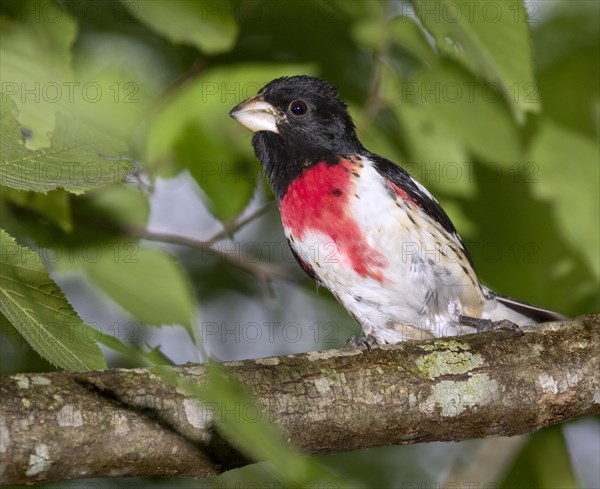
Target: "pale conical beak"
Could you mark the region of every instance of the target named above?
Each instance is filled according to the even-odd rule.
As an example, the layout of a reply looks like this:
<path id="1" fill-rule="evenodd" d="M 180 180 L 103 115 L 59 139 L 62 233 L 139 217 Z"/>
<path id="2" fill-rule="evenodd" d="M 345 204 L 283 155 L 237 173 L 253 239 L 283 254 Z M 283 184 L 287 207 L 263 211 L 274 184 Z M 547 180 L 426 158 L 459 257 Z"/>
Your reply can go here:
<path id="1" fill-rule="evenodd" d="M 244 126 L 253 132 L 264 131 L 270 131 L 278 134 L 277 123 L 277 111 L 273 106 L 266 102 L 259 96 L 255 96 L 240 103 L 229 112 L 229 115 Z"/>

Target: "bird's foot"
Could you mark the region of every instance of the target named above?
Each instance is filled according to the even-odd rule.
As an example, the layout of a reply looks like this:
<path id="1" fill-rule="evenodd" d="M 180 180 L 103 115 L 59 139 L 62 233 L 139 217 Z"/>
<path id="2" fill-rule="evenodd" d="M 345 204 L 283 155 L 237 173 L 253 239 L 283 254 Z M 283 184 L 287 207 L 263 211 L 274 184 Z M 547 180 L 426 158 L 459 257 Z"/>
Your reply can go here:
<path id="1" fill-rule="evenodd" d="M 522 336 L 524 334 L 520 327 L 511 321 L 507 320 L 493 321 L 489 319 L 475 318 L 467 316 L 460 316 L 459 321 L 462 324 L 474 328 L 478 333 L 487 331 L 508 330 L 515 332 L 518 336 Z"/>
<path id="2" fill-rule="evenodd" d="M 373 347 L 377 346 L 379 343 L 373 335 L 368 335 L 364 336 L 351 336 L 346 342 L 344 347 L 354 348 L 358 348 L 363 349 L 365 348 L 371 351 Z"/>

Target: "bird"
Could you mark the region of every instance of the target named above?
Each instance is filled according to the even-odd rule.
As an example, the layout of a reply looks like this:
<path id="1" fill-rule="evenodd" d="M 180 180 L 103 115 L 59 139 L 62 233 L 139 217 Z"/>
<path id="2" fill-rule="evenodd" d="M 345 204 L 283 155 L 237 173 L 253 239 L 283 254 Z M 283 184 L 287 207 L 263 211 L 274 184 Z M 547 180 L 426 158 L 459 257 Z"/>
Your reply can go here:
<path id="1" fill-rule="evenodd" d="M 349 344 L 369 346 L 451 336 L 500 328 L 516 329 L 536 323 L 565 319 L 564 315 L 501 295 L 479 283 L 473 261 L 449 217 L 431 193 L 400 166 L 364 147 L 359 140 L 346 103 L 339 98 L 339 89 L 319 78 L 303 74 L 273 79 L 251 97 L 235 106 L 228 115 L 253 132 L 252 145 L 277 202 L 285 235 L 294 256 L 303 270 L 319 284 L 327 288 L 361 326 L 363 335 L 351 337 Z"/>

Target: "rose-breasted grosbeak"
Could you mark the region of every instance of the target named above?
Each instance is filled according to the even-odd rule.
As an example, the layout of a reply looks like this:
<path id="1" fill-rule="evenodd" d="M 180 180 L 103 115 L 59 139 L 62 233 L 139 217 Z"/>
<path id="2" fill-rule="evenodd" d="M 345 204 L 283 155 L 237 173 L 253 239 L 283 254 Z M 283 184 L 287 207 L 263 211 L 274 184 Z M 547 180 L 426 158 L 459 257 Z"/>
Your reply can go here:
<path id="1" fill-rule="evenodd" d="M 356 135 L 354 125 L 345 103 L 337 98 L 338 90 L 320 79 L 306 76 L 293 76 L 275 79 L 261 89 L 257 95 L 239 104 L 230 112 L 231 116 L 254 133 L 252 143 L 276 197 L 286 237 L 293 252 L 303 269 L 315 280 L 329 289 L 359 323 L 368 339 L 384 343 L 473 332 L 496 321 L 520 325 L 564 318 L 560 315 L 495 293 L 479 283 L 470 257 L 448 216 L 431 194 L 402 168 L 363 147 Z"/>

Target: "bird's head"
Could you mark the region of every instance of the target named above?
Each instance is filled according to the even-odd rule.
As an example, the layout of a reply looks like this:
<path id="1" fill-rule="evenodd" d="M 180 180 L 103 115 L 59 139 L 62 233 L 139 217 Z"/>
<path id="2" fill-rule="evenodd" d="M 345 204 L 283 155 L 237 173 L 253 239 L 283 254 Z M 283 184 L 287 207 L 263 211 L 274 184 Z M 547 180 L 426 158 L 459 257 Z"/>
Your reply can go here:
<path id="1" fill-rule="evenodd" d="M 230 116 L 255 133 L 253 144 L 257 154 L 262 163 L 287 163 L 313 161 L 327 159 L 358 151 L 362 147 L 356 137 L 354 125 L 344 102 L 338 99 L 338 89 L 318 78 L 306 76 L 293 76 L 275 79 L 262 88 L 257 95 L 244 101 L 231 110 Z"/>

